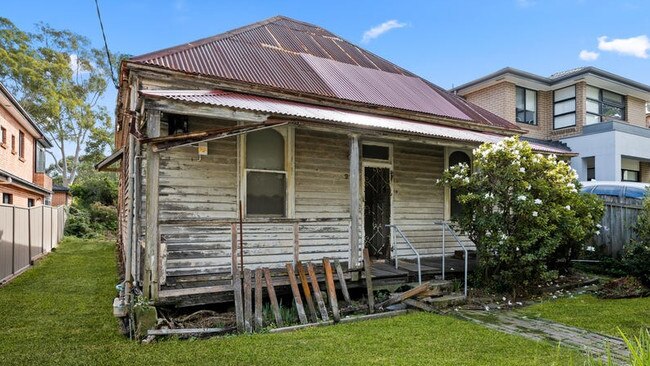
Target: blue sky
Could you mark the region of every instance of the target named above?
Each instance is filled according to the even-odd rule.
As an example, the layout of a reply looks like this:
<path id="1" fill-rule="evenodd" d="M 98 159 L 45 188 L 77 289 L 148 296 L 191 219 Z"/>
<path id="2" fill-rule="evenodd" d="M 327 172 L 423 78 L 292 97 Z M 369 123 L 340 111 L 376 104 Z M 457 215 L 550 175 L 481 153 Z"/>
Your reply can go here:
<path id="1" fill-rule="evenodd" d="M 110 48 L 126 54 L 136 55 L 213 35 L 279 14 L 319 25 L 445 88 L 460 84 L 507 66 L 547 76 L 555 72 L 580 66 L 592 65 L 650 85 L 650 20 L 650 1 L 555 0 L 431 1 L 267 1 L 131 0 L 99 0 Z M 3 1 L 0 15 L 8 18 L 23 29 L 31 29 L 36 22 L 43 21 L 57 28 L 66 28 L 86 36 L 98 47 L 102 46 L 100 30 L 93 0 L 25 1 Z M 113 110 L 115 94 L 112 90 L 105 97 L 103 103 Z"/>

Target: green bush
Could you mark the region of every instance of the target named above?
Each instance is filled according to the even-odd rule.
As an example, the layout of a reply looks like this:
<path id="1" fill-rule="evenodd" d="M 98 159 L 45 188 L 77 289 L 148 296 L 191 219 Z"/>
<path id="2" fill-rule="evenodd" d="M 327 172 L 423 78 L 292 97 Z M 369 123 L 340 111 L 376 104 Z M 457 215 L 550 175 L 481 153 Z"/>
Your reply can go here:
<path id="1" fill-rule="evenodd" d="M 117 178 L 115 174 L 111 173 L 104 173 L 94 172 L 91 174 L 87 174 L 80 178 L 70 187 L 73 198 L 73 203 L 70 208 L 70 212 L 65 231 L 66 235 L 71 235 L 82 238 L 91 238 L 109 235 L 117 230 L 118 224 L 117 209 L 115 205 L 117 201 Z"/>
<path id="2" fill-rule="evenodd" d="M 624 253 L 622 259 L 623 266 L 628 274 L 636 277 L 647 286 L 650 287 L 650 189 L 649 189 L 643 202 L 643 206 L 638 218 L 637 222 L 633 229 L 637 235 L 637 238 L 631 241 L 624 249 Z"/>
<path id="3" fill-rule="evenodd" d="M 88 211 L 90 219 L 93 223 L 95 225 L 106 230 L 113 231 L 117 230 L 117 209 L 113 206 L 106 206 L 99 202 L 94 202 L 89 206 Z"/>
<path id="4" fill-rule="evenodd" d="M 533 153 L 528 143 L 513 137 L 494 144 L 487 143 L 474 150 L 473 168 L 463 164 L 450 167 L 444 174 L 440 183 L 458 190 L 458 198 L 465 208 L 456 220 L 462 229 L 477 246 L 478 266 L 475 276 L 479 285 L 502 291 L 523 292 L 558 275 L 558 270 L 566 269 L 579 253 L 586 240 L 596 234 L 604 209 L 603 203 L 594 196 L 580 193 L 576 173 L 566 162 L 560 161 L 553 155 L 548 156 Z"/>
<path id="5" fill-rule="evenodd" d="M 88 214 L 85 210 L 80 210 L 73 205 L 70 208 L 64 231 L 65 235 L 73 236 L 81 238 L 92 238 L 96 236 L 96 232 L 91 224 L 90 218 Z"/>

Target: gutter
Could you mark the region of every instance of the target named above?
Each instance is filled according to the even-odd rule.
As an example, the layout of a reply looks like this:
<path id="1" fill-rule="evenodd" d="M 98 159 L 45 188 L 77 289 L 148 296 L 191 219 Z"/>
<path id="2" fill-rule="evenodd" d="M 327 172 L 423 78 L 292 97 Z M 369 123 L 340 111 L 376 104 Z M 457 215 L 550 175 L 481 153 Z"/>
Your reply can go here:
<path id="1" fill-rule="evenodd" d="M 53 192 L 22 178 L 16 176 L 10 173 L 0 169 L 0 177 L 4 177 L 5 182 L 16 185 L 21 186 L 25 189 L 40 192 L 38 193 L 50 194 Z"/>

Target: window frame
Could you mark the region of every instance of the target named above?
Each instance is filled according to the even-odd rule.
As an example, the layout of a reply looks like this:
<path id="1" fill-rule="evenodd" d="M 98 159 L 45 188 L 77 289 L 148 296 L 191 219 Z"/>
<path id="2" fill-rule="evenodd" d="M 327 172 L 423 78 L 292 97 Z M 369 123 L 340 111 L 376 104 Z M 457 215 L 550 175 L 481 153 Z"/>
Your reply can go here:
<path id="1" fill-rule="evenodd" d="M 622 109 L 623 115 L 621 119 L 611 117 L 607 117 L 616 121 L 626 121 L 627 117 L 627 110 L 626 106 L 627 102 L 627 96 L 623 94 L 618 93 L 608 90 L 596 87 L 592 85 L 587 85 L 587 88 L 593 88 L 598 90 L 598 100 L 589 97 L 589 94 L 585 92 L 586 101 L 585 102 L 585 124 L 587 124 L 587 115 L 598 116 L 598 123 L 606 122 L 603 119 L 603 105 L 607 106 Z M 603 92 L 605 91 L 620 96 L 622 99 L 622 103 L 619 105 L 610 102 L 606 102 L 603 97 Z M 587 101 L 591 101 L 598 104 L 598 114 L 588 111 L 586 105 Z"/>
<path id="2" fill-rule="evenodd" d="M 553 93 L 553 130 L 559 130 L 576 127 L 577 123 L 577 93 L 576 84 L 569 86 L 554 90 Z M 574 100 L 574 110 L 570 112 L 566 112 L 558 114 L 556 112 L 556 105 L 570 100 Z M 556 127 L 556 117 L 566 116 L 572 114 L 575 116 L 573 125 L 571 125 L 560 127 Z M 574 96 L 572 97 L 559 100 L 555 101 L 555 95 L 558 90 L 568 89 L 572 87 L 574 90 Z"/>
<path id="3" fill-rule="evenodd" d="M 2 204 L 11 205 L 13 204 L 13 194 L 9 193 L 2 193 Z M 8 197 L 8 202 L 5 202 L 5 197 Z"/>
<path id="4" fill-rule="evenodd" d="M 7 149 L 7 131 L 5 127 L 0 127 L 0 147 Z"/>
<path id="5" fill-rule="evenodd" d="M 242 203 L 243 218 L 254 219 L 270 218 L 287 219 L 295 218 L 295 195 L 294 172 L 294 149 L 295 131 L 293 125 L 269 128 L 283 135 L 284 141 L 284 149 L 285 157 L 284 161 L 285 167 L 285 171 L 260 169 L 251 169 L 247 168 L 247 160 L 246 141 L 249 133 L 261 131 L 260 129 L 244 134 L 240 135 L 238 139 L 239 161 L 239 188 L 238 193 L 239 199 Z M 285 174 L 285 211 L 283 215 L 265 214 L 248 214 L 247 209 L 247 172 L 280 173 Z"/>
<path id="6" fill-rule="evenodd" d="M 538 94 L 536 90 L 534 90 L 519 86 L 516 86 L 515 103 L 515 122 L 528 125 L 537 126 L 538 124 Z M 517 96 L 517 92 L 520 90 L 523 91 L 523 103 L 524 101 L 523 110 L 525 115 L 529 111 L 527 108 L 527 92 L 533 92 L 535 97 L 535 103 L 534 118 L 533 122 L 522 121 L 518 120 Z"/>
<path id="7" fill-rule="evenodd" d="M 16 138 L 14 134 L 12 134 L 11 139 L 11 153 L 14 155 L 16 155 L 17 151 L 16 150 Z"/>
<path id="8" fill-rule="evenodd" d="M 46 171 L 46 154 L 45 147 L 39 142 L 38 141 L 35 145 L 34 158 L 34 164 L 35 172 L 38 173 L 45 173 Z M 42 167 L 39 167 L 40 163 L 42 160 Z"/>
<path id="9" fill-rule="evenodd" d="M 25 161 L 25 134 L 23 131 L 19 131 L 18 146 L 18 151 L 19 159 L 21 159 L 21 161 Z"/>
<path id="10" fill-rule="evenodd" d="M 621 169 L 621 181 L 624 182 L 640 182 L 641 175 L 639 171 L 628 169 Z M 631 172 L 636 173 L 636 180 L 625 179 L 625 172 Z"/>

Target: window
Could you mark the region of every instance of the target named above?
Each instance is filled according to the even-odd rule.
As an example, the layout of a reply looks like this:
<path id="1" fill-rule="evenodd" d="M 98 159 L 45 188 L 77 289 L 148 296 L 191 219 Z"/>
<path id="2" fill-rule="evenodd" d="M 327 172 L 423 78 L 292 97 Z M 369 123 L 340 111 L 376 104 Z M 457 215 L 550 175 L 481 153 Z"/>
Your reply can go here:
<path id="1" fill-rule="evenodd" d="M 640 176 L 639 171 L 630 170 L 626 169 L 622 169 L 622 181 L 633 182 L 640 182 Z"/>
<path id="2" fill-rule="evenodd" d="M 1 137 L 0 144 L 2 147 L 6 148 L 7 138 L 7 132 L 6 128 L 2 127 L 0 129 L 0 133 Z"/>
<path id="3" fill-rule="evenodd" d="M 613 120 L 625 120 L 625 96 L 605 90 L 596 88 L 591 86 L 587 86 L 586 113 L 586 125 Z"/>
<path id="4" fill-rule="evenodd" d="M 287 176 L 285 161 L 285 138 L 279 131 L 268 129 L 249 133 L 245 139 L 245 151 L 246 199 L 246 215 L 286 216 Z"/>
<path id="5" fill-rule="evenodd" d="M 536 91 L 531 90 L 520 87 L 516 87 L 516 121 L 521 123 L 525 123 L 533 125 L 537 125 L 537 95 Z"/>
<path id="6" fill-rule="evenodd" d="M 36 154 L 35 161 L 36 159 L 35 168 L 37 173 L 44 173 L 45 171 L 46 158 L 45 155 L 45 148 L 41 143 L 37 143 L 36 148 Z"/>
<path id="7" fill-rule="evenodd" d="M 11 142 L 11 150 L 12 154 L 16 155 L 16 146 L 15 135 L 12 135 Z"/>
<path id="8" fill-rule="evenodd" d="M 459 217 L 462 212 L 464 208 L 462 204 L 458 200 L 458 191 L 455 189 L 450 189 L 450 214 L 451 218 L 455 218 Z M 467 164 L 471 167 L 471 160 L 469 156 L 465 153 L 461 151 L 455 151 L 450 154 L 448 159 L 448 163 L 449 167 L 463 163 Z"/>
<path id="9" fill-rule="evenodd" d="M 3 193 L 2 196 L 2 203 L 5 204 L 13 204 L 13 195 L 8 193 Z"/>
<path id="10" fill-rule="evenodd" d="M 366 159 L 382 160 L 386 161 L 390 161 L 390 148 L 387 146 L 378 145 L 370 144 L 362 144 L 362 157 Z"/>
<path id="11" fill-rule="evenodd" d="M 575 86 L 572 86 L 554 91 L 554 129 L 558 129 L 575 126 L 576 122 L 576 97 Z"/>
<path id="12" fill-rule="evenodd" d="M 19 140 L 18 142 L 19 148 L 18 147 L 19 156 L 22 159 L 26 158 L 25 157 L 25 137 L 23 132 L 21 131 L 19 131 Z"/>
<path id="13" fill-rule="evenodd" d="M 27 206 L 29 207 L 33 207 L 35 204 L 35 202 L 33 198 L 28 198 L 27 202 Z"/>

